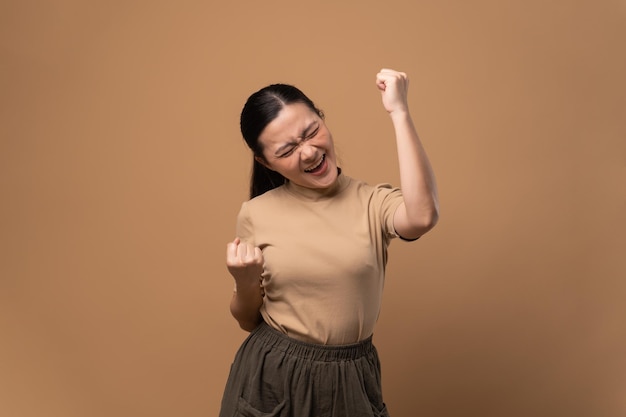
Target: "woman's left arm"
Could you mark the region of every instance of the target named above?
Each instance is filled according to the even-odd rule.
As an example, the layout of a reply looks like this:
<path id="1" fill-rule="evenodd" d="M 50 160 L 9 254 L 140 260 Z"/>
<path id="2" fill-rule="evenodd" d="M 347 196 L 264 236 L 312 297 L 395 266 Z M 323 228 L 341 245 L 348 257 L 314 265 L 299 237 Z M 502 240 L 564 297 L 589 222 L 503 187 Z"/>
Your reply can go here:
<path id="1" fill-rule="evenodd" d="M 409 81 L 406 74 L 388 69 L 383 69 L 377 74 L 376 83 L 381 93 L 383 104 L 390 116 L 394 127 L 396 137 L 401 186 L 404 201 L 397 209 L 394 216 L 394 226 L 398 234 L 406 239 L 413 239 L 422 235 L 434 227 L 438 220 L 439 214 L 439 207 L 436 183 L 432 168 L 424 148 L 420 140 L 414 125 L 409 111 L 407 98 Z"/>

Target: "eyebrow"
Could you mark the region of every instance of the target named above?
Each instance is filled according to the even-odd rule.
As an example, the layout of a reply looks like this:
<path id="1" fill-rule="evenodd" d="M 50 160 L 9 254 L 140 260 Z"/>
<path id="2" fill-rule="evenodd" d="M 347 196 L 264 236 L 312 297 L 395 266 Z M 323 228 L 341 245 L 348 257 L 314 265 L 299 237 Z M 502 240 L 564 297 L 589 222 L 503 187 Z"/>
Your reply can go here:
<path id="1" fill-rule="evenodd" d="M 283 153 L 284 150 L 289 147 L 297 145 L 299 143 L 296 141 L 291 141 L 282 145 L 275 150 L 274 155 L 278 156 Z M 318 120 L 313 120 L 302 132 L 301 136 L 295 139 L 303 138 L 307 137 L 307 136 L 313 127 L 318 124 Z"/>

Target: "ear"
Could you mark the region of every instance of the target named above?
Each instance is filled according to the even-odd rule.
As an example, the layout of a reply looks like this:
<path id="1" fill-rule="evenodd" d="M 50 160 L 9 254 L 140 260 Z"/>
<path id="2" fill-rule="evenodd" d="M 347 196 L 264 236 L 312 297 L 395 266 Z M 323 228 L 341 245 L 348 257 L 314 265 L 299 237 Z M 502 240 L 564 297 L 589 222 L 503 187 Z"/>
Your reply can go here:
<path id="1" fill-rule="evenodd" d="M 254 158 L 256 162 L 257 162 L 266 168 L 271 170 L 272 169 L 264 158 L 260 156 L 255 156 Z"/>

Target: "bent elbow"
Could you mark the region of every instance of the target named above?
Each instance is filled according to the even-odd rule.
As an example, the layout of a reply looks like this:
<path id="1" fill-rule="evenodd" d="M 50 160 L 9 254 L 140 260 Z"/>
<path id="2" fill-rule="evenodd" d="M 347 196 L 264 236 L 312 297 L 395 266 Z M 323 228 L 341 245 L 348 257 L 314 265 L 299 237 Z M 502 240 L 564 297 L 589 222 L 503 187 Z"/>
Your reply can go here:
<path id="1" fill-rule="evenodd" d="M 439 220 L 439 214 L 438 210 L 433 209 L 426 214 L 417 218 L 413 219 L 410 223 L 411 234 L 415 237 L 418 237 L 423 235 L 435 227 Z"/>
<path id="2" fill-rule="evenodd" d="M 243 330 L 249 332 L 250 332 L 256 328 L 258 326 L 259 322 L 254 322 L 254 323 L 249 321 L 245 322 L 243 321 L 239 321 L 239 327 Z"/>
<path id="3" fill-rule="evenodd" d="M 437 209 L 433 209 L 425 219 L 424 223 L 424 227 L 428 230 L 430 230 L 435 227 L 439 220 L 439 212 Z"/>
<path id="4" fill-rule="evenodd" d="M 423 219 L 423 221 L 417 226 L 421 231 L 422 235 L 426 233 L 435 227 L 438 222 L 439 218 L 439 214 L 435 214 L 433 215 Z"/>
<path id="5" fill-rule="evenodd" d="M 420 209 L 407 210 L 406 206 L 402 205 L 396 212 L 396 216 L 394 219 L 394 224 L 397 234 L 405 240 L 415 240 L 433 228 L 439 222 L 439 211 L 437 205 L 429 205 L 429 207 L 424 207 Z"/>
<path id="6" fill-rule="evenodd" d="M 231 305 L 231 314 L 235 319 L 238 323 L 240 328 L 245 331 L 250 332 L 256 328 L 262 320 L 262 316 L 258 310 L 254 313 L 247 312 L 238 310 Z"/>

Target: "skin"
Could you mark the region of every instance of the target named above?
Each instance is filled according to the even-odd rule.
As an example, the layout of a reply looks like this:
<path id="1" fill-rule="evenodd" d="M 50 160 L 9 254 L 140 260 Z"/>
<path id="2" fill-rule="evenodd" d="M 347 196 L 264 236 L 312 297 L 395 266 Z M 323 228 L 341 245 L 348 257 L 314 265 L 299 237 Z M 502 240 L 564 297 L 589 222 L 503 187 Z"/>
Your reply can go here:
<path id="1" fill-rule="evenodd" d="M 376 76 L 376 85 L 381 94 L 383 106 L 390 116 L 394 128 L 400 174 L 400 185 L 404 200 L 394 214 L 394 226 L 397 233 L 408 239 L 419 237 L 434 227 L 438 220 L 439 207 L 437 189 L 432 168 L 414 125 L 408 107 L 408 92 L 409 80 L 405 73 L 383 68 Z M 314 189 L 323 189 L 332 186 L 337 180 L 337 164 L 332 136 L 321 118 L 301 102 L 284 106 L 277 118 L 264 129 L 259 138 L 263 148 L 263 156 L 255 158 L 265 166 L 278 172 L 295 184 Z M 227 268 L 236 281 L 236 290 L 231 301 L 231 313 L 239 323 L 241 328 L 248 331 L 253 330 L 262 320 L 259 310 L 263 302 L 263 290 L 259 280 L 263 269 L 263 257 L 260 249 L 237 238 L 227 245 Z"/>
<path id="2" fill-rule="evenodd" d="M 254 158 L 268 168 L 280 173 L 291 182 L 304 187 L 315 189 L 323 189 L 331 186 L 337 181 L 337 166 L 333 140 L 331 135 L 323 120 L 313 111 L 303 103 L 296 103 L 284 106 L 277 118 L 267 125 L 259 137 L 260 142 L 263 148 L 263 156 Z"/>

